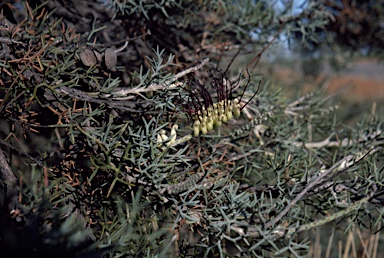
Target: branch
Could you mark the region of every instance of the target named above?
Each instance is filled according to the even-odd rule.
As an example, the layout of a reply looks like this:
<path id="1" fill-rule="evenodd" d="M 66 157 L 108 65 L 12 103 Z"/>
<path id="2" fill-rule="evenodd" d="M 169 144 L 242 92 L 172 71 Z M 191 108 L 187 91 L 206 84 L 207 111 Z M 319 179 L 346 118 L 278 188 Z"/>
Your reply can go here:
<path id="1" fill-rule="evenodd" d="M 199 64 L 195 66 L 189 68 L 175 75 L 172 79 L 168 80 L 162 84 L 157 84 L 153 83 L 147 87 L 137 87 L 129 89 L 117 89 L 112 92 L 113 93 L 102 97 L 108 97 L 112 95 L 117 97 L 113 97 L 113 100 L 126 100 L 126 96 L 132 94 L 139 94 L 139 93 L 155 91 L 161 90 L 165 88 L 165 85 L 170 85 L 167 87 L 172 88 L 174 88 L 179 86 L 183 84 L 182 82 L 176 82 L 177 80 L 186 75 L 199 69 L 205 65 L 209 62 L 209 58 L 206 58 Z"/>
<path id="2" fill-rule="evenodd" d="M 13 196 L 15 191 L 14 189 L 14 185 L 16 185 L 17 181 L 17 179 L 10 167 L 2 150 L 0 148 L 0 180 L 1 178 L 0 186 L 0 190 L 3 190 L 4 196 L 0 196 L 0 207 L 5 205 L 6 200 L 8 196 Z M 0 194 L 2 194 L 1 191 Z"/>
<path id="3" fill-rule="evenodd" d="M 109 47 L 117 45 L 124 43 L 128 43 L 130 41 L 135 41 L 133 40 L 139 39 L 148 35 L 151 35 L 151 32 L 148 30 L 147 32 L 138 36 L 130 38 L 126 38 L 121 40 L 116 41 L 104 44 L 88 43 L 86 44 L 88 44 L 95 48 L 98 47 L 98 48 L 103 47 Z"/>
<path id="4" fill-rule="evenodd" d="M 292 206 L 296 204 L 299 200 L 303 198 L 306 193 L 311 189 L 322 182 L 324 178 L 330 174 L 335 170 L 340 171 L 344 171 L 351 167 L 355 164 L 359 162 L 363 159 L 368 155 L 372 154 L 382 149 L 381 146 L 373 149 L 369 150 L 364 153 L 360 154 L 357 156 L 349 155 L 340 160 L 336 163 L 330 168 L 321 173 L 316 179 L 309 184 L 287 205 L 285 209 L 278 214 L 275 219 L 265 224 L 264 228 L 268 228 L 274 225 L 279 221 L 288 213 Z"/>
<path id="5" fill-rule="evenodd" d="M 363 198 L 353 204 L 349 206 L 345 209 L 340 211 L 321 220 L 315 221 L 314 222 L 299 226 L 296 230 L 294 229 L 290 229 L 287 235 L 287 238 L 295 233 L 300 233 L 298 232 L 306 231 L 313 228 L 319 227 L 327 223 L 335 220 L 339 218 L 348 214 L 354 210 L 358 209 L 360 206 L 367 202 L 367 201 L 373 197 L 377 190 L 377 186 L 373 183 L 373 190 L 367 195 Z"/>
<path id="6" fill-rule="evenodd" d="M 313 181 L 304 188 L 302 192 L 297 195 L 286 207 L 283 211 L 278 214 L 273 220 L 265 224 L 264 228 L 268 228 L 274 225 L 279 221 L 288 213 L 292 206 L 296 204 L 299 200 L 303 198 L 306 193 L 320 182 L 325 177 L 331 173 L 342 165 L 347 163 L 354 159 L 354 155 L 349 155 L 344 158 L 340 160 L 332 166 L 332 167 L 325 171 L 321 174 Z"/>

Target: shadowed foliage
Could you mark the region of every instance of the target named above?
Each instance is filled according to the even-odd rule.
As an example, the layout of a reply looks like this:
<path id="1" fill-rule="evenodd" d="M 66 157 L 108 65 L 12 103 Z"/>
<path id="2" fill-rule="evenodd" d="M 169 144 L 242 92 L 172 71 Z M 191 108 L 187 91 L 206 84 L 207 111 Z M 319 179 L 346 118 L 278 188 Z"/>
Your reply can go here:
<path id="1" fill-rule="evenodd" d="M 311 243 L 303 234 L 326 224 L 345 231 L 354 226 L 367 228 L 372 232 L 381 230 L 383 218 L 383 142 L 382 107 L 376 107 L 357 125 L 348 128 L 337 117 L 337 102 L 316 92 L 288 100 L 283 90 L 264 80 L 257 70 L 260 58 L 285 36 L 302 30 L 305 43 L 316 35 L 315 31 L 329 24 L 329 15 L 324 4 L 315 1 L 300 13 L 291 12 L 289 0 L 280 10 L 270 1 L 125 1 L 7 1 L 1 4 L 0 25 L 0 175 L 1 219 L 0 246 L 6 255 L 40 257 L 239 257 L 302 256 L 310 253 Z"/>

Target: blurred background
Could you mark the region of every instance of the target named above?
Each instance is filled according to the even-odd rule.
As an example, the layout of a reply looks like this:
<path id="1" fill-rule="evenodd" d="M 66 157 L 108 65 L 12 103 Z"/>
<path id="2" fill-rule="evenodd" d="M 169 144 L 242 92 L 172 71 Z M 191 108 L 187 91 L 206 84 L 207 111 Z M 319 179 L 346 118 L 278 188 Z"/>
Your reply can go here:
<path id="1" fill-rule="evenodd" d="M 374 106 L 384 101 L 384 1 L 330 0 L 332 1 L 320 1 L 331 16 L 329 21 L 322 30 L 315 29 L 316 39 L 307 41 L 303 45 L 304 39 L 303 34 L 300 30 L 290 35 L 281 36 L 282 41 L 272 50 L 267 51 L 263 64 L 259 66 L 264 74 L 274 82 L 290 92 L 294 96 L 321 89 L 328 95 L 336 95 L 336 100 L 340 102 L 340 112 L 347 121 L 358 119 L 360 113 L 365 113 Z M 310 2 L 303 0 L 294 0 L 291 9 L 292 14 L 298 14 L 306 11 Z M 276 10 L 285 10 L 288 1 L 281 0 L 276 3 Z M 308 22 L 302 19 L 302 23 Z"/>

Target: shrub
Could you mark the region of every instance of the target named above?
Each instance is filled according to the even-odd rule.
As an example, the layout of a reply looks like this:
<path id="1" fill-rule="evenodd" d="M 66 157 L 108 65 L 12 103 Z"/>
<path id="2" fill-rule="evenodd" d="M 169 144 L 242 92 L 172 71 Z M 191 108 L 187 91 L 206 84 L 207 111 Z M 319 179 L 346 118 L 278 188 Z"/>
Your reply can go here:
<path id="1" fill-rule="evenodd" d="M 1 22 L 1 147 L 9 156 L 9 162 L 1 155 L 3 201 L 1 242 L 5 250 L 15 255 L 104 256 L 117 257 L 258 256 L 289 255 L 300 256 L 309 253 L 310 241 L 299 237 L 299 233 L 330 223 L 336 224 L 349 218 L 349 224 L 374 229 L 383 219 L 383 131 L 381 112 L 374 109 L 359 125 L 348 127 L 338 120 L 335 111 L 338 106 L 318 92 L 290 100 L 284 97 L 284 91 L 263 80 L 254 70 L 262 54 L 284 33 L 302 30 L 309 39 L 311 30 L 327 23 L 328 14 L 321 10 L 321 4 L 311 3 L 305 11 L 296 15 L 288 12 L 289 8 L 279 11 L 266 1 L 244 1 L 234 4 L 230 1 L 163 1 L 159 3 L 148 1 L 116 1 L 106 4 L 84 1 L 49 1 L 32 8 L 27 2 L 21 10 L 12 9 L 16 17 L 26 16 L 16 25 L 3 15 Z M 254 55 L 247 66 L 237 68 L 234 61 L 239 56 Z M 249 37 L 250 31 L 255 31 L 256 40 Z"/>

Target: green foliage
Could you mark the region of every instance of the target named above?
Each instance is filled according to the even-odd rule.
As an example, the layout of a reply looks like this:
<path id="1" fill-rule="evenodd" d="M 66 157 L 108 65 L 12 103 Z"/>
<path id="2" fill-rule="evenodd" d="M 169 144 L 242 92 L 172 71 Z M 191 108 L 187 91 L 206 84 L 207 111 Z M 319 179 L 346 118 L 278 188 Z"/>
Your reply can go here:
<path id="1" fill-rule="evenodd" d="M 293 42 L 301 42 L 298 44 L 292 44 L 305 56 L 309 56 L 314 57 L 318 56 L 327 57 L 335 69 L 342 67 L 348 64 L 348 59 L 361 56 L 368 56 L 381 59 L 383 58 L 382 51 L 384 44 L 384 35 L 382 32 L 382 24 L 384 17 L 384 0 L 375 1 L 371 0 L 363 1 L 347 0 L 345 1 L 335 0 L 316 3 L 330 16 L 330 21 L 326 23 L 321 27 L 317 26 L 313 26 L 309 34 L 305 27 L 293 31 Z M 312 1 L 303 1 L 303 6 L 314 4 Z M 305 47 L 303 48 L 302 42 L 305 42 Z M 313 24 L 311 20 L 308 20 L 309 23 Z"/>
<path id="2" fill-rule="evenodd" d="M 109 257 L 172 257 L 203 256 L 207 257 L 242 256 L 264 257 L 275 256 L 303 256 L 309 253 L 310 242 L 297 234 L 330 223 L 340 223 L 347 218 L 358 225 L 374 229 L 383 218 L 381 210 L 383 201 L 383 119 L 381 110 L 373 110 L 361 124 L 349 129 L 339 122 L 335 113 L 337 105 L 320 93 L 309 94 L 293 101 L 284 97 L 284 92 L 263 81 L 251 68 L 283 30 L 290 32 L 300 29 L 311 38 L 311 28 L 325 25 L 327 16 L 316 3 L 299 15 L 276 14 L 269 1 L 241 1 L 237 4 L 227 1 L 163 1 L 159 3 L 148 1 L 111 1 L 107 7 L 99 7 L 100 19 L 78 18 L 87 11 L 71 6 L 63 9 L 59 2 L 41 4 L 34 9 L 27 4 L 23 8 L 26 19 L 16 25 L 2 19 L 1 82 L 1 145 L 5 153 L 11 155 L 12 169 L 18 180 L 17 194 L 9 194 L 9 204 L 15 204 L 2 222 L 17 239 L 33 225 L 36 242 L 29 241 L 31 250 L 37 255 L 61 253 L 66 256 L 105 255 Z M 214 101 L 239 101 L 241 115 L 198 137 L 193 136 L 193 115 Z M 233 67 L 233 58 L 244 53 L 248 48 L 256 55 L 245 74 L 246 67 Z M 11 251 L 17 249 L 17 241 L 6 243 L 6 234 L 0 234 L 0 241 Z M 253 30 L 260 31 L 257 41 L 251 42 L 248 35 Z M 216 70 L 223 75 L 213 85 L 211 72 Z M 201 93 L 190 89 L 192 80 L 199 81 Z M 79 21 L 78 31 L 68 23 Z M 225 93 L 221 96 L 215 89 L 218 84 Z M 88 20 L 89 32 L 81 32 Z M 298 20 L 311 21 L 297 26 Z M 229 67 L 221 68 L 223 62 L 229 63 Z"/>

